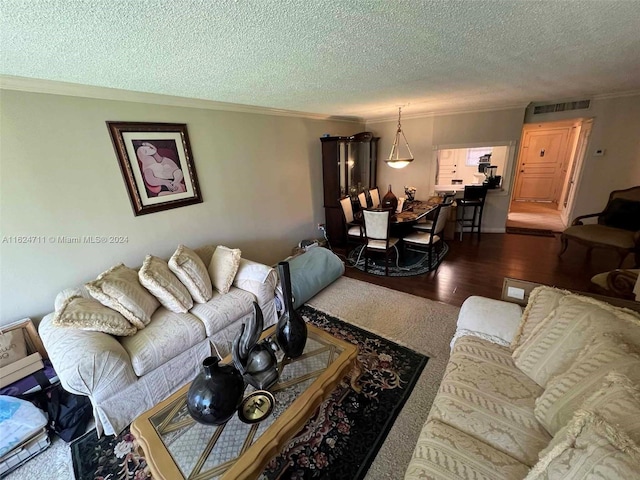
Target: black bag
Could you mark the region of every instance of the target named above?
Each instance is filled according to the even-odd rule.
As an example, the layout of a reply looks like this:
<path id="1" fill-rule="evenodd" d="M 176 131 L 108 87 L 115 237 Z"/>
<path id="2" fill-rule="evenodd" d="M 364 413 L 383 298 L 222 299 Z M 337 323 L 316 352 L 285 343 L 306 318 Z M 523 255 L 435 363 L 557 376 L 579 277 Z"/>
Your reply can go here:
<path id="1" fill-rule="evenodd" d="M 52 388 L 47 392 L 49 399 L 47 405 L 47 409 L 49 417 L 49 426 L 54 432 L 66 442 L 70 442 L 84 434 L 88 424 L 92 417 L 92 406 L 88 397 L 73 394 L 66 391 L 58 385 L 57 388 Z"/>

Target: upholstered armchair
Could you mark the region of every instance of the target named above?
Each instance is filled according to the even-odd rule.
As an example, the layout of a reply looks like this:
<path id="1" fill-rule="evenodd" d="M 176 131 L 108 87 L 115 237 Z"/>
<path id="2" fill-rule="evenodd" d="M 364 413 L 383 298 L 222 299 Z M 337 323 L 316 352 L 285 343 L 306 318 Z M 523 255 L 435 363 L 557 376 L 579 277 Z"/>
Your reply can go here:
<path id="1" fill-rule="evenodd" d="M 618 190 L 611 192 L 608 203 L 602 212 L 580 216 L 574 219 L 571 226 L 564 230 L 561 236 L 562 248 L 559 255 L 563 254 L 567 248 L 569 239 L 588 247 L 588 255 L 593 248 L 606 248 L 615 250 L 620 258 L 618 268 L 620 268 L 628 254 L 635 253 L 635 264 L 640 266 L 640 185 L 624 190 Z M 598 223 L 583 223 L 584 219 L 595 218 Z"/>

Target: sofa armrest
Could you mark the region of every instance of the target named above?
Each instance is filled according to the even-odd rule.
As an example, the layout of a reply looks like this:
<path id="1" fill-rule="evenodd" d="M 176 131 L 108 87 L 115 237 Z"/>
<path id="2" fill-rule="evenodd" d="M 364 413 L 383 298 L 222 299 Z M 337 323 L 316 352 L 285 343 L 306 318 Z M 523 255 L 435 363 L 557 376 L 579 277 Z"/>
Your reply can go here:
<path id="1" fill-rule="evenodd" d="M 518 304 L 476 296 L 471 296 L 464 301 L 458 317 L 457 328 L 451 342 L 451 349 L 459 337 L 466 335 L 474 335 L 504 346 L 510 346 L 519 326 L 522 315 L 522 309 Z"/>
<path id="2" fill-rule="evenodd" d="M 264 311 L 270 305 L 272 306 L 275 296 L 275 291 L 277 283 L 277 272 L 271 267 L 260 263 L 245 259 L 241 259 L 239 268 L 233 282 L 233 286 L 249 292 L 257 298 L 257 302 Z M 267 325 L 267 320 L 265 317 L 265 325 Z"/>
<path id="3" fill-rule="evenodd" d="M 43 318 L 38 328 L 43 343 L 55 370 L 64 388 L 71 392 L 89 396 L 96 401 L 109 397 L 136 382 L 137 378 L 132 368 L 129 355 L 115 337 L 104 333 L 68 328 L 57 327 L 52 324 L 53 314 L 49 314 Z"/>

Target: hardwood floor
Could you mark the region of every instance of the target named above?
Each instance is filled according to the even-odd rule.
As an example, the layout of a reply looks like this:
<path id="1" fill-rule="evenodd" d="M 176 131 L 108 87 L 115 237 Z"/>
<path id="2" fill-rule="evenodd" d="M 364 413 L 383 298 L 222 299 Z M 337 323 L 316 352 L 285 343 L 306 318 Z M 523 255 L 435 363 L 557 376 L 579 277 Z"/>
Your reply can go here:
<path id="1" fill-rule="evenodd" d="M 469 296 L 478 295 L 500 299 L 504 276 L 581 291 L 589 291 L 591 287 L 590 279 L 593 275 L 616 268 L 618 259 L 616 253 L 594 249 L 590 260 L 586 256 L 584 247 L 572 243 L 562 257 L 558 257 L 560 246 L 559 236 L 547 237 L 513 234 L 482 234 L 481 240 L 466 234 L 462 241 L 455 239 L 446 240 L 450 250 L 436 272 L 414 277 L 383 277 L 365 273 L 353 267 L 347 267 L 344 275 L 354 278 L 426 298 L 458 306 Z M 628 256 L 623 267 L 631 268 L 633 262 L 633 256 Z M 345 253 L 337 248 L 335 253 Z"/>

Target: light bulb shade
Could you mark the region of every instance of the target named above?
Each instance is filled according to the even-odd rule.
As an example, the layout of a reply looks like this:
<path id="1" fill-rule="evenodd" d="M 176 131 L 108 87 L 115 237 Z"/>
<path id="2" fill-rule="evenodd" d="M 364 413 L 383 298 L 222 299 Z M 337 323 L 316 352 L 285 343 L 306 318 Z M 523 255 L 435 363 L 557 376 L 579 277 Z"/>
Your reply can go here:
<path id="1" fill-rule="evenodd" d="M 387 163 L 388 167 L 389 166 L 396 169 L 400 169 L 405 167 L 414 160 L 412 159 L 388 160 L 388 159 L 384 161 Z"/>
<path id="2" fill-rule="evenodd" d="M 414 160 L 414 158 L 401 126 L 401 108 L 399 108 L 398 123 L 396 134 L 389 157 L 385 161 L 390 167 L 399 169 L 405 167 Z M 401 136 L 407 153 L 401 156 L 400 150 L 402 145 L 400 141 Z"/>

